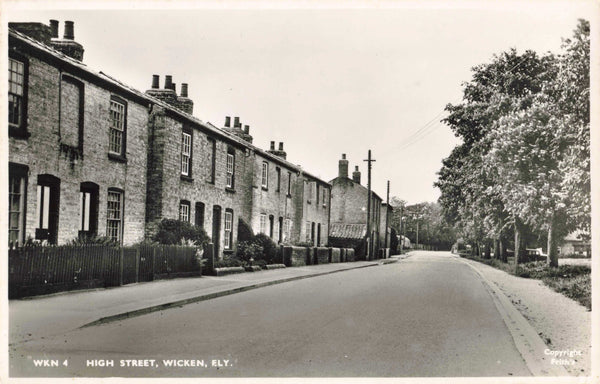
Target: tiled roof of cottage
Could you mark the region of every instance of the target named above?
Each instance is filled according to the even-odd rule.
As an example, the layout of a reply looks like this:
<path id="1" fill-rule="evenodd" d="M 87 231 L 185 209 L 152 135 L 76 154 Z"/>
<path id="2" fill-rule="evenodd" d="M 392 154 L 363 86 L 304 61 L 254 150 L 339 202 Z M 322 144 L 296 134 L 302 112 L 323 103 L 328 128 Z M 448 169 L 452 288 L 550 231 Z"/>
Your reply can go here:
<path id="1" fill-rule="evenodd" d="M 39 41 L 24 34 L 14 29 L 9 28 L 9 35 L 22 41 L 58 59 L 68 63 L 74 67 L 126 91 L 140 99 L 160 106 L 173 112 L 189 121 L 201 126 L 210 131 L 237 143 L 258 153 L 262 156 L 281 163 L 286 166 L 314 179 L 319 180 L 322 184 L 331 185 L 328 182 L 306 171 L 299 165 L 294 164 L 282 158 L 269 153 L 265 150 L 249 143 L 226 131 L 216 126 L 209 122 L 206 122 L 171 105 L 161 100 L 140 91 L 105 73 L 101 71 L 95 71 L 82 62 L 72 58 Z"/>
<path id="2" fill-rule="evenodd" d="M 351 239 L 362 239 L 366 236 L 367 228 L 367 224 L 353 224 L 335 223 L 331 223 L 329 236 L 330 238 Z"/>

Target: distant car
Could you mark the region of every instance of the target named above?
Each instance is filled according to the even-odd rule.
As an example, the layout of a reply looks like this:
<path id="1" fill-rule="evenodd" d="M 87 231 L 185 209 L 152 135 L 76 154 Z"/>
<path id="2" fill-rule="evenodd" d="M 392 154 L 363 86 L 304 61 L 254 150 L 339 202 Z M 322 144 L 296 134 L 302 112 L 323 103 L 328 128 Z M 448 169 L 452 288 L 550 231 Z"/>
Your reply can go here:
<path id="1" fill-rule="evenodd" d="M 547 255 L 543 253 L 542 248 L 539 248 L 535 249 L 526 249 L 526 255 L 528 260 L 531 261 L 546 261 L 547 259 Z"/>

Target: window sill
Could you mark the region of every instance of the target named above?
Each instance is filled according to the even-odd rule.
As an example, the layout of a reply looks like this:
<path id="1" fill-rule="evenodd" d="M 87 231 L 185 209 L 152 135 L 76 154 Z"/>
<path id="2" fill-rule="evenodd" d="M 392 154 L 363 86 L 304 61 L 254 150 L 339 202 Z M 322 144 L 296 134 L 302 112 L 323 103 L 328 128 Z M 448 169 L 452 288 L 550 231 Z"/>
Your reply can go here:
<path id="1" fill-rule="evenodd" d="M 25 127 L 19 127 L 12 125 L 10 126 L 9 127 L 9 136 L 18 139 L 28 139 L 31 135 L 26 129 Z"/>
<path id="2" fill-rule="evenodd" d="M 192 183 L 194 180 L 193 178 L 185 175 L 180 175 L 180 180 L 187 182 L 188 182 Z"/>
<path id="3" fill-rule="evenodd" d="M 108 154 L 108 158 L 115 161 L 123 163 L 127 163 L 127 160 L 125 156 L 118 154 L 110 152 Z"/>
<path id="4" fill-rule="evenodd" d="M 268 187 L 262 186 L 261 185 L 261 189 L 264 191 L 268 191 Z"/>
<path id="5" fill-rule="evenodd" d="M 226 192 L 230 193 L 234 193 L 237 191 L 233 188 L 227 187 L 225 189 Z"/>
<path id="6" fill-rule="evenodd" d="M 223 252 L 224 255 L 232 255 L 234 253 L 233 249 L 224 249 Z"/>

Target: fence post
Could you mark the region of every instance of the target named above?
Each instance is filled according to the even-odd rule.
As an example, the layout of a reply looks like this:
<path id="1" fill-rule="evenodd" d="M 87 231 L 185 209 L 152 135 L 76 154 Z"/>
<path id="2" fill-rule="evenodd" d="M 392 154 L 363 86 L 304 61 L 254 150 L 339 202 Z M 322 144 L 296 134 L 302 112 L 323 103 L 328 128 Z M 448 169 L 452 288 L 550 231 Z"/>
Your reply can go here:
<path id="1" fill-rule="evenodd" d="M 119 286 L 122 286 L 123 284 L 123 265 L 124 251 L 123 247 L 120 247 L 119 250 Z"/>
<path id="2" fill-rule="evenodd" d="M 284 246 L 282 245 L 280 245 L 279 249 L 281 257 L 281 264 L 284 264 L 285 266 L 285 259 L 284 250 Z"/>

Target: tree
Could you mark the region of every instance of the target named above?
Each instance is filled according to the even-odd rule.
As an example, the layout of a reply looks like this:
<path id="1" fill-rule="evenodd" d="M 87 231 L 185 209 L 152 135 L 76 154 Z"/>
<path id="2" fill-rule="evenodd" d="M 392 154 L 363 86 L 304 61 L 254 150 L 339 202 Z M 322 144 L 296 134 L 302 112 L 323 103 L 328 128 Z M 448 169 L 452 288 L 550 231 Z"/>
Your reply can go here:
<path id="1" fill-rule="evenodd" d="M 516 229 L 521 223 L 547 232 L 549 266 L 558 267 L 556 239 L 577 228 L 589 229 L 590 204 L 589 79 L 589 24 L 581 19 L 574 35 L 574 40 L 565 40 L 563 46 L 565 53 L 558 58 L 558 69 L 556 80 L 545 85 L 545 92 L 534 96 L 528 109 L 515 111 L 499 120 L 498 127 L 490 136 L 491 150 L 485 160 L 487 172 L 493 172 L 507 183 L 494 186 L 507 210 L 515 219 Z M 517 249 L 519 237 L 516 233 L 515 240 Z"/>
<path id="2" fill-rule="evenodd" d="M 503 248 L 502 239 L 510 221 L 498 191 L 495 186 L 504 182 L 485 170 L 483 159 L 489 151 L 493 141 L 490 137 L 490 133 L 495 131 L 501 118 L 514 112 L 529 108 L 535 95 L 543 91 L 545 83 L 554 75 L 554 57 L 550 55 L 540 57 L 534 51 L 527 51 L 521 55 L 513 49 L 493 57 L 491 63 L 479 65 L 473 68 L 473 78 L 471 82 L 464 84 L 463 102 L 455 105 L 448 104 L 446 109 L 450 114 L 443 120 L 463 141 L 444 161 L 435 185 L 442 191 L 439 201 L 442 206 L 445 218 L 457 228 L 461 236 L 473 245 L 477 253 L 480 253 L 480 244 L 484 247 L 486 256 L 489 256 L 491 243 L 494 243 L 495 255 L 501 254 Z"/>

